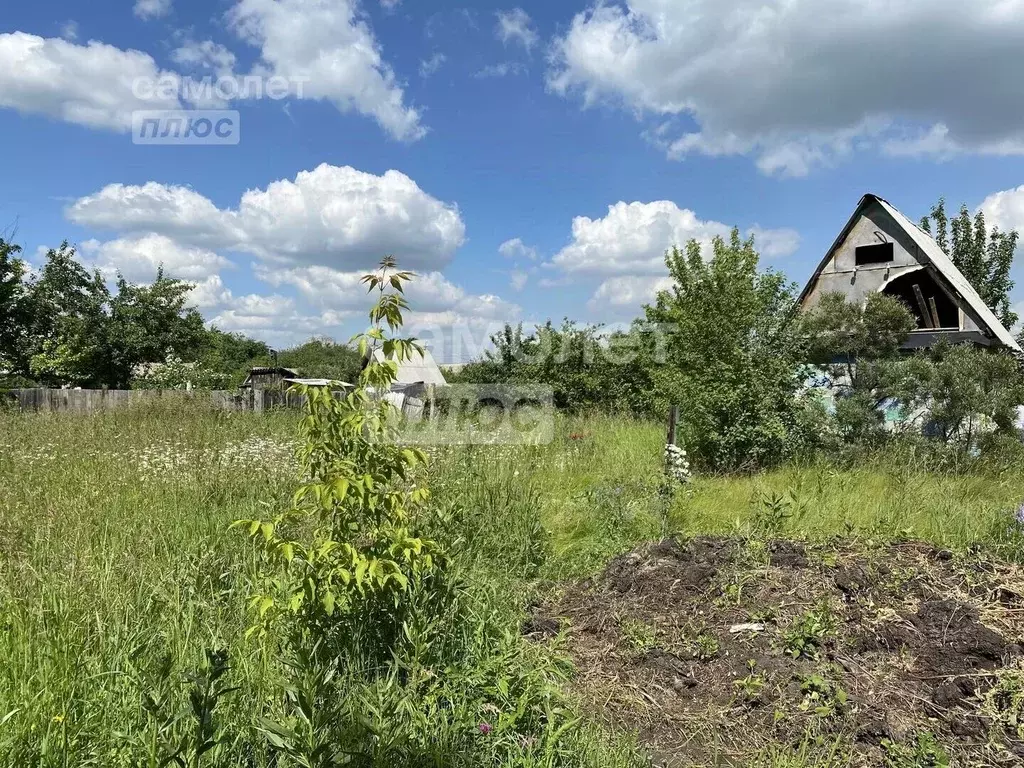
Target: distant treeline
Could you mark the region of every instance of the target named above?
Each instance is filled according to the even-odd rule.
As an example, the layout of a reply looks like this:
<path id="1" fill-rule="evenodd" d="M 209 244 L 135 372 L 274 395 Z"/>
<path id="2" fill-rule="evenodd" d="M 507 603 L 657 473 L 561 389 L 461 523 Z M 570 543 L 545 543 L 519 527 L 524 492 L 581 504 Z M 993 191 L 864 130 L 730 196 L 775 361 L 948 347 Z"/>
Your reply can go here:
<path id="1" fill-rule="evenodd" d="M 361 369 L 357 352 L 345 345 L 317 338 L 295 348 L 274 352 L 267 344 L 236 333 L 207 328 L 199 312 L 187 304 L 192 284 L 165 276 L 160 269 L 153 284 L 135 284 L 118 275 L 111 290 L 102 274 L 85 269 L 68 243 L 47 252 L 44 265 L 36 272 L 29 271 L 18 246 L 0 237 L 0 387 L 44 386 L 123 389 L 197 387 L 223 390 L 239 385 L 253 365 L 278 365 L 299 369 L 304 375 L 349 380 Z"/>

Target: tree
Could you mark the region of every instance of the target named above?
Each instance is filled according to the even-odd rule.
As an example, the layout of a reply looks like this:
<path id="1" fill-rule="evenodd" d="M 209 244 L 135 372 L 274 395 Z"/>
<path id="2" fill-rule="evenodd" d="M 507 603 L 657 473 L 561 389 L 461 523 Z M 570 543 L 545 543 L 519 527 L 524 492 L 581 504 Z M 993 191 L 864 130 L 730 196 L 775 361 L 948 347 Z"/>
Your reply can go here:
<path id="1" fill-rule="evenodd" d="M 807 344 L 809 360 L 820 366 L 824 376 L 822 384 L 832 391 L 836 401 L 835 420 L 841 434 L 847 441 L 859 443 L 877 441 L 884 436 L 885 406 L 898 393 L 905 393 L 906 369 L 900 358 L 900 348 L 916 326 L 914 316 L 901 300 L 881 294 L 871 294 L 864 305 L 847 301 L 842 293 L 824 294 L 817 306 L 803 317 L 801 329 Z"/>
<path id="2" fill-rule="evenodd" d="M 98 273 L 91 274 L 75 260 L 75 249 L 65 241 L 58 249 L 50 249 L 39 277 L 29 283 L 28 304 L 30 309 L 28 373 L 46 384 L 76 384 L 84 386 L 101 386 L 106 383 L 110 365 L 106 309 L 111 297 L 102 278 Z"/>
<path id="3" fill-rule="evenodd" d="M 0 236 L 0 371 L 22 372 L 26 367 L 24 355 L 27 336 L 27 325 L 29 317 L 29 311 L 25 281 L 26 269 L 25 264 L 18 256 L 21 252 L 20 246 L 10 243 Z"/>
<path id="4" fill-rule="evenodd" d="M 267 366 L 273 364 L 273 353 L 266 343 L 249 338 L 239 333 L 229 333 L 213 327 L 206 332 L 198 358 L 204 368 L 227 376 L 228 385 L 236 386 L 244 380 L 252 367 L 262 365 Z"/>
<path id="5" fill-rule="evenodd" d="M 1003 233 L 994 227 L 989 233 L 984 214 L 981 210 L 972 218 L 966 205 L 962 205 L 959 214 L 951 220 L 947 217 L 944 199 L 940 199 L 928 216 L 922 219 L 921 226 L 927 234 L 934 234 L 936 242 L 964 275 L 1005 327 L 1011 329 L 1017 324 L 1018 316 L 1012 309 L 1010 294 L 1015 284 L 1010 275 L 1019 235 L 1015 230 Z"/>
<path id="6" fill-rule="evenodd" d="M 487 351 L 483 360 L 467 366 L 451 379 L 460 383 L 513 384 L 542 384 L 551 388 L 555 406 L 561 410 L 579 412 L 594 409 L 623 412 L 638 416 L 650 416 L 655 413 L 652 371 L 654 363 L 651 343 L 643 323 L 637 323 L 627 332 L 606 333 L 601 326 L 580 326 L 567 320 L 559 327 L 549 321 L 525 335 L 522 326 L 506 325 L 501 332 L 491 336 L 492 350 Z"/>
<path id="7" fill-rule="evenodd" d="M 665 259 L 674 284 L 670 290 L 659 292 L 655 303 L 644 308 L 648 322 L 665 329 L 669 336 L 666 366 L 656 372 L 656 382 L 667 398 L 680 406 L 685 445 L 695 462 L 707 469 L 724 470 L 753 469 L 778 462 L 789 454 L 799 433 L 799 423 L 802 351 L 796 319 L 796 287 L 775 271 L 758 272 L 759 258 L 752 239 L 743 241 L 735 228 L 729 240 L 715 238 L 710 259 L 705 260 L 701 244 L 692 240 L 683 252 L 675 247 Z"/>
<path id="8" fill-rule="evenodd" d="M 1024 404 L 1024 381 L 1018 361 L 1008 353 L 977 348 L 970 345 L 956 345 L 940 344 L 926 354 L 909 361 L 909 388 L 915 397 L 916 404 L 927 407 L 930 419 L 930 428 L 936 436 L 947 442 L 954 442 L 967 449 L 974 447 L 981 435 L 990 429 L 1001 435 L 1016 435 L 1016 416 L 1018 407 Z"/>
<path id="9" fill-rule="evenodd" d="M 39 276 L 28 282 L 25 301 L 30 317 L 26 327 L 26 352 L 22 355 L 25 372 L 45 384 L 119 388 L 128 386 L 139 367 L 146 364 L 163 363 L 170 357 L 190 363 L 198 359 L 207 334 L 201 314 L 186 305 L 193 285 L 166 277 L 160 269 L 155 280 L 151 285 L 134 285 L 118 274 L 115 293 L 111 292 L 99 272 L 91 273 L 77 261 L 75 249 L 65 242 L 57 249 L 50 250 Z"/>
<path id="10" fill-rule="evenodd" d="M 188 361 L 195 361 L 202 348 L 206 332 L 203 319 L 197 310 L 187 306 L 188 296 L 194 285 L 166 277 L 161 267 L 154 282 L 149 285 L 134 285 L 119 275 L 117 281 L 117 291 L 110 301 L 107 336 L 110 353 L 109 367 L 104 377 L 106 385 L 113 387 L 127 387 L 138 367 L 145 364 L 162 362 L 170 357 Z"/>
<path id="11" fill-rule="evenodd" d="M 299 370 L 305 378 L 326 378 L 353 384 L 362 370 L 362 360 L 357 351 L 350 346 L 336 343 L 332 339 L 314 338 L 299 346 L 279 353 L 277 362 L 283 366 Z"/>

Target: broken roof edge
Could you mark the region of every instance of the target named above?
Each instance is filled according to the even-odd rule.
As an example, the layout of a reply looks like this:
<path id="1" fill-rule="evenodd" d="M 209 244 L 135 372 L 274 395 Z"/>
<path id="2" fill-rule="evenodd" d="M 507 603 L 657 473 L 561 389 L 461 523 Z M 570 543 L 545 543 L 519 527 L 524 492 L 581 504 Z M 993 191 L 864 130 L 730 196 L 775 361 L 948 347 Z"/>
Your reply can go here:
<path id="1" fill-rule="evenodd" d="M 927 261 L 921 266 L 931 266 L 937 272 L 960 299 L 975 312 L 991 334 L 1004 346 L 1018 355 L 1024 355 L 1024 351 L 1010 332 L 1005 327 L 948 255 L 938 245 L 935 240 L 884 198 L 868 192 L 861 199 L 845 226 L 814 271 L 800 295 L 798 305 L 803 308 L 819 277 L 849 234 L 866 208 L 876 202 L 912 240 Z"/>

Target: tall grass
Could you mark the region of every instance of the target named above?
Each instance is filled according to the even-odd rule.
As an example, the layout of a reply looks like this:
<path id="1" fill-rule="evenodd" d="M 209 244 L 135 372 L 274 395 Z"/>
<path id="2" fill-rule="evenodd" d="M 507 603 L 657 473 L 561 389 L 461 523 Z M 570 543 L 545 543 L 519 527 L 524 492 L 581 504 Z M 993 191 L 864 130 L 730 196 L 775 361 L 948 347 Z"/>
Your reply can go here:
<path id="1" fill-rule="evenodd" d="M 226 416 L 182 404 L 92 416 L 0 414 L 0 727 L 0 764 L 14 766 L 159 766 L 195 729 L 190 698 L 204 686 L 209 651 L 227 651 L 230 667 L 224 684 L 234 689 L 217 702 L 213 720 L 219 745 L 198 759 L 190 746 L 180 753 L 185 765 L 292 765 L 273 751 L 264 723 L 288 721 L 286 689 L 295 680 L 270 639 L 247 635 L 252 621 L 248 603 L 258 571 L 257 559 L 244 537 L 227 529 L 234 520 L 267 517 L 289 505 L 297 480 L 291 455 L 297 418 L 288 414 Z M 572 766 L 633 764 L 636 752 L 577 719 L 562 689 L 570 668 L 520 637 L 519 630 L 529 599 L 529 584 L 548 558 L 539 489 L 519 482 L 502 460 L 478 461 L 468 452 L 441 458 L 430 480 L 448 514 L 440 516 L 458 561 L 458 607 L 434 633 L 446 647 L 422 652 L 440 662 L 429 685 L 413 686 L 403 668 L 370 671 L 355 664 L 333 685 L 344 691 L 331 711 L 337 737 L 374 764 Z M 356 629 L 372 643 L 374 627 Z"/>
<path id="2" fill-rule="evenodd" d="M 265 656 L 243 642 L 247 621 L 243 584 L 252 570 L 252 556 L 225 530 L 231 521 L 263 507 L 285 504 L 293 486 L 287 459 L 267 463 L 238 458 L 255 439 L 279 440 L 290 433 L 288 420 L 225 417 L 181 406 L 115 413 L 93 418 L 6 414 L 0 417 L 0 475 L 0 685 L 0 753 L 6 765 L 123 765 L 159 727 L 140 706 L 143 696 L 167 684 L 157 679 L 164 658 L 172 659 L 177 701 L 187 697 L 186 675 L 200 666 L 206 648 L 231 648 L 232 677 L 241 688 L 223 703 L 225 719 L 242 719 L 265 709 L 273 680 Z M 259 748 L 247 749 L 253 765 L 265 764 Z M 239 744 L 251 741 L 250 733 L 237 734 Z"/>
<path id="3" fill-rule="evenodd" d="M 0 413 L 0 766 L 159 766 L 163 746 L 191 728 L 189 695 L 202 686 L 207 650 L 227 650 L 231 691 L 217 703 L 215 718 L 221 745 L 202 757 L 202 766 L 273 766 L 290 764 L 273 753 L 259 723 L 281 718 L 287 670 L 271 644 L 246 635 L 251 622 L 247 604 L 257 569 L 256 556 L 243 537 L 227 530 L 233 520 L 265 517 L 288 506 L 297 481 L 290 455 L 296 424 L 295 414 L 225 415 L 174 402 L 89 417 Z M 352 680 L 339 714 L 357 723 L 379 710 L 388 726 L 375 739 L 421 739 L 418 765 L 509 764 L 514 754 L 521 765 L 632 766 L 634 750 L 580 721 L 564 691 L 572 669 L 518 637 L 536 584 L 594 573 L 612 556 L 668 530 L 695 533 L 747 531 L 775 508 L 780 532 L 824 538 L 837 535 L 916 536 L 952 548 L 1003 542 L 1013 510 L 1024 500 L 1024 474 L 1017 465 L 953 474 L 933 473 L 925 465 L 879 457 L 850 468 L 820 465 L 792 467 L 754 477 L 699 478 L 667 508 L 659 491 L 664 434 L 661 426 L 609 417 L 558 419 L 555 441 L 545 446 L 456 446 L 435 450 L 427 480 L 441 509 L 434 534 L 452 545 L 460 568 L 461 611 L 444 630 L 453 648 L 437 697 L 394 699 L 395 686 L 409 693 L 401 674 Z M 515 711 L 516 701 L 547 702 L 564 713 L 541 712 L 519 732 L 539 732 L 553 721 L 574 723 L 550 751 L 499 741 L 475 729 L 481 708 L 496 722 Z"/>

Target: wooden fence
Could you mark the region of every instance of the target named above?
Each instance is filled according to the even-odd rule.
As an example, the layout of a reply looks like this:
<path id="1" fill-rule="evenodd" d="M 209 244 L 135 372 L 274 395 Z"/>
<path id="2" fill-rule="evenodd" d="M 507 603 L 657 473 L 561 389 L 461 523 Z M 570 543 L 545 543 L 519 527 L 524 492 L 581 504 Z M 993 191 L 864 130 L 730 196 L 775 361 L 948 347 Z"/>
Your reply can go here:
<path id="1" fill-rule="evenodd" d="M 279 390 L 189 391 L 177 390 L 101 390 L 34 388 L 10 390 L 6 393 L 0 392 L 0 401 L 6 400 L 22 411 L 63 412 L 89 414 L 147 402 L 170 401 L 176 398 L 199 402 L 205 401 L 217 410 L 261 412 L 282 408 L 299 409 L 306 399 L 301 394 Z M 398 393 L 389 393 L 386 397 L 409 418 L 421 418 L 424 408 L 423 400 Z"/>

